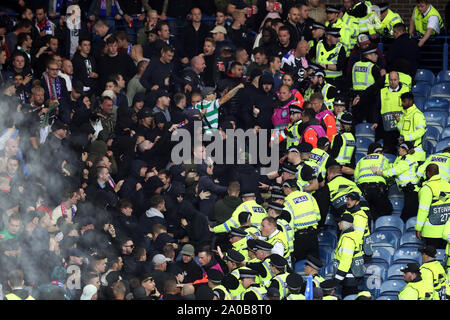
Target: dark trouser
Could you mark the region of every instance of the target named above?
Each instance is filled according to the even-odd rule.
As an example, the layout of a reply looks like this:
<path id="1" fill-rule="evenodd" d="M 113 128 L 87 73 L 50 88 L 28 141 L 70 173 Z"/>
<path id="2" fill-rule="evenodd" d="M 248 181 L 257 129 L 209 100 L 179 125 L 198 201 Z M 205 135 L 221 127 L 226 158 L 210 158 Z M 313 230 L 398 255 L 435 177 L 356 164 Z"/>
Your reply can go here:
<path id="1" fill-rule="evenodd" d="M 422 237 L 422 238 L 427 246 L 429 245 L 433 246 L 437 249 L 445 249 L 447 244 L 447 241 L 443 239 L 439 238 L 430 238 Z"/>
<path id="2" fill-rule="evenodd" d="M 307 255 L 312 255 L 320 259 L 318 239 L 318 230 L 310 228 L 307 230 L 300 230 L 295 232 L 294 239 L 294 249 L 293 256 L 296 262 L 300 260 L 306 259 Z"/>
<path id="3" fill-rule="evenodd" d="M 318 225 L 319 228 L 323 227 L 329 210 L 330 205 L 329 190 L 328 186 L 326 185 L 323 187 L 318 189 L 313 195 L 319 207 L 321 218 Z"/>
<path id="4" fill-rule="evenodd" d="M 392 214 L 393 207 L 388 197 L 387 186 L 382 183 L 363 183 L 358 186 L 361 190 L 369 205 L 372 217 L 375 221 L 378 217 Z"/>
<path id="5" fill-rule="evenodd" d="M 383 140 L 383 147 L 386 151 L 384 152 L 391 154 L 397 155 L 398 153 L 398 143 L 399 145 L 398 139 L 400 135 L 398 130 L 388 131 L 384 131 L 383 122 L 381 119 L 380 121 L 377 128 L 375 132 L 375 137 L 376 141 L 377 141 L 381 139 Z"/>
<path id="6" fill-rule="evenodd" d="M 401 217 L 402 220 L 406 223 L 406 222 L 409 218 L 414 217 L 417 215 L 418 209 L 418 192 L 410 189 L 414 187 L 412 187 L 412 184 L 411 187 L 403 188 L 402 187 L 402 191 L 404 195 L 404 206 L 402 210 Z"/>

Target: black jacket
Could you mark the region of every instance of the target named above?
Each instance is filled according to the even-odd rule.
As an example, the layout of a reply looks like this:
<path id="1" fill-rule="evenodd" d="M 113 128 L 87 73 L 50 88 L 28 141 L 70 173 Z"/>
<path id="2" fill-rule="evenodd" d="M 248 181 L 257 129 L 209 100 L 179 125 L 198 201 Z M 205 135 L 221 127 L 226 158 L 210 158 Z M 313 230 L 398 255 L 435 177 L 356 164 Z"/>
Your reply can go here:
<path id="1" fill-rule="evenodd" d="M 403 65 L 406 67 L 409 72 L 407 72 L 410 76 L 414 78 L 418 67 L 419 58 L 420 58 L 419 52 L 419 48 L 416 40 L 410 38 L 408 33 L 405 33 L 394 40 L 388 48 L 386 58 L 389 68 L 390 69 L 387 71 L 396 70 Z"/>

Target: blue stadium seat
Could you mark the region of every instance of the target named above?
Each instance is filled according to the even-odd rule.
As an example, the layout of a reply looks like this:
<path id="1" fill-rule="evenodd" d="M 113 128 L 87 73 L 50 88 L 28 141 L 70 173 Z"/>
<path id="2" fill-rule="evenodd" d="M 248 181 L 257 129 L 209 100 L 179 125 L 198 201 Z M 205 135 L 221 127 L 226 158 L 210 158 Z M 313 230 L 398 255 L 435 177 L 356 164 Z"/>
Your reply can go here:
<path id="1" fill-rule="evenodd" d="M 422 264 L 422 260 L 421 253 L 419 252 L 417 247 L 401 247 L 403 248 L 398 248 L 394 254 L 393 259 L 393 263 L 417 263 L 420 265 Z"/>
<path id="2" fill-rule="evenodd" d="M 334 217 L 331 213 L 328 213 L 325 220 L 324 225 L 328 228 L 337 228 L 337 223 Z"/>
<path id="3" fill-rule="evenodd" d="M 435 153 L 437 143 L 439 142 L 435 141 L 437 140 L 424 138 L 423 141 L 423 147 L 425 151 L 428 155 L 431 154 Z"/>
<path id="4" fill-rule="evenodd" d="M 355 132 L 356 136 L 361 137 L 375 137 L 375 131 L 371 130 L 370 127 L 374 124 L 372 123 L 360 123 L 355 126 Z"/>
<path id="5" fill-rule="evenodd" d="M 422 240 L 417 239 L 415 231 L 407 231 L 409 232 L 405 232 L 400 239 L 399 247 L 415 247 L 420 248 L 424 246 L 424 241 Z"/>
<path id="6" fill-rule="evenodd" d="M 375 227 L 374 231 L 391 231 L 399 233 L 399 237 L 403 234 L 404 228 L 404 223 L 402 219 L 396 216 L 392 216 L 386 215 L 388 216 L 382 216 L 378 218 L 375 222 Z"/>
<path id="7" fill-rule="evenodd" d="M 396 233 L 389 231 L 375 231 L 377 232 L 373 232 L 370 236 L 372 243 L 372 247 L 391 247 L 395 249 L 398 247 L 399 240 L 400 238 L 397 233 Z"/>
<path id="8" fill-rule="evenodd" d="M 357 137 L 356 140 L 356 150 L 357 152 L 361 152 L 363 149 L 365 153 L 367 150 L 370 144 L 374 142 L 374 139 L 372 139 L 368 137 L 363 136 L 361 137 Z"/>
<path id="9" fill-rule="evenodd" d="M 389 265 L 391 264 L 392 258 L 394 251 L 392 251 L 384 247 L 374 247 L 373 249 L 373 253 L 370 259 L 370 263 L 380 263 L 385 262 Z"/>
<path id="10" fill-rule="evenodd" d="M 414 99 L 416 99 L 416 97 L 421 96 L 425 98 L 427 98 L 432 86 L 431 84 L 424 82 L 418 82 L 412 86 L 411 91 L 414 95 Z"/>
<path id="11" fill-rule="evenodd" d="M 400 198 L 403 199 L 404 197 L 403 193 L 399 190 L 397 184 L 393 184 L 389 189 L 389 191 L 388 195 L 389 199 L 396 199 Z"/>
<path id="12" fill-rule="evenodd" d="M 449 101 L 443 98 L 436 97 L 434 98 L 428 98 L 425 102 L 423 109 L 425 111 L 432 111 L 430 110 L 437 111 L 450 111 L 448 110 L 449 106 Z M 417 107 L 417 102 L 416 105 Z"/>
<path id="13" fill-rule="evenodd" d="M 394 199 L 390 199 L 390 201 L 393 207 L 393 213 L 401 213 L 402 210 L 404 206 L 404 199 L 396 198 L 392 198 Z"/>
<path id="14" fill-rule="evenodd" d="M 428 139 L 432 139 L 436 141 L 436 142 L 440 140 L 440 138 L 441 134 L 444 129 L 443 127 L 431 124 L 427 126 L 427 130 L 425 134 L 425 137 Z"/>
<path id="15" fill-rule="evenodd" d="M 389 266 L 385 263 L 370 263 L 365 265 L 366 268 L 365 275 L 367 275 L 369 279 L 371 275 L 372 277 L 370 281 L 381 281 L 378 283 L 382 284 L 381 283 L 386 280 L 387 271 Z"/>
<path id="16" fill-rule="evenodd" d="M 355 160 L 357 164 L 359 161 L 360 160 L 368 154 L 366 152 L 362 153 L 364 152 L 356 152 L 355 156 Z"/>
<path id="17" fill-rule="evenodd" d="M 396 156 L 392 154 L 387 153 L 383 155 L 389 160 L 389 163 L 394 163 L 397 157 Z"/>
<path id="18" fill-rule="evenodd" d="M 323 245 L 319 244 L 319 251 L 320 259 L 324 265 L 325 265 L 332 261 L 333 253 L 334 255 L 334 249 L 336 248 L 327 245 Z"/>
<path id="19" fill-rule="evenodd" d="M 295 263 L 294 268 L 294 272 L 299 273 L 303 273 L 304 269 L 304 264 L 305 266 L 306 259 L 302 260 L 301 260 Z"/>
<path id="20" fill-rule="evenodd" d="M 385 296 L 381 296 L 377 298 L 375 299 L 377 300 L 398 300 L 398 295 L 383 295 Z"/>
<path id="21" fill-rule="evenodd" d="M 335 234 L 330 231 L 326 230 L 321 230 L 318 235 L 318 239 L 319 245 L 327 245 L 333 248 L 335 248 L 337 243 L 337 238 Z"/>
<path id="22" fill-rule="evenodd" d="M 412 231 L 416 230 L 415 229 L 415 225 L 417 220 L 417 217 L 415 216 L 408 219 L 405 224 L 405 232 Z"/>
<path id="23" fill-rule="evenodd" d="M 441 139 L 445 139 L 449 137 L 450 137 L 450 126 L 448 126 L 445 128 L 444 129 L 441 135 Z"/>
<path id="24" fill-rule="evenodd" d="M 403 280 L 388 280 L 384 282 L 383 282 L 380 289 L 380 296 L 382 296 L 389 295 L 387 296 L 397 295 L 403 288 L 406 284 Z"/>
<path id="25" fill-rule="evenodd" d="M 319 274 L 325 278 L 327 278 L 327 276 L 329 276 L 333 275 L 334 271 L 334 267 L 333 262 L 329 262 L 328 264 L 324 264 L 324 267 L 319 270 Z"/>
<path id="26" fill-rule="evenodd" d="M 447 119 L 449 115 L 448 112 L 444 111 L 425 111 L 424 114 L 426 121 L 427 127 L 428 127 L 433 124 L 434 125 L 438 125 L 444 128 L 447 126 Z"/>
<path id="27" fill-rule="evenodd" d="M 450 70 L 441 70 L 437 75 L 435 79 L 435 83 L 438 84 L 436 83 L 450 82 Z"/>
<path id="28" fill-rule="evenodd" d="M 407 264 L 405 263 L 395 263 L 391 265 L 390 265 L 387 272 L 387 280 L 403 280 L 404 273 L 400 270 L 405 267 L 406 267 Z"/>
<path id="29" fill-rule="evenodd" d="M 440 152 L 446 148 L 450 146 L 450 137 L 448 137 L 438 142 L 435 148 L 436 153 L 437 152 Z"/>
<path id="30" fill-rule="evenodd" d="M 352 295 L 347 295 L 346 298 L 345 296 L 343 300 L 355 300 L 357 296 L 357 294 L 350 294 Z"/>
<path id="31" fill-rule="evenodd" d="M 439 83 L 432 86 L 429 95 L 429 97 L 438 97 L 449 98 L 450 96 L 450 83 L 444 83 Z"/>
<path id="32" fill-rule="evenodd" d="M 428 83 L 431 85 L 433 85 L 435 81 L 435 76 L 433 72 L 431 70 L 427 69 L 417 69 L 414 79 L 417 82 L 423 82 Z"/>
<path id="33" fill-rule="evenodd" d="M 437 251 L 436 260 L 441 262 L 441 264 L 443 264 L 445 266 L 446 261 L 444 261 L 446 256 L 445 251 L 445 249 L 437 249 Z"/>
<path id="34" fill-rule="evenodd" d="M 426 97 L 422 96 L 415 96 L 414 98 L 414 102 L 417 108 L 423 112 L 425 110 L 425 106 L 427 99 Z"/>

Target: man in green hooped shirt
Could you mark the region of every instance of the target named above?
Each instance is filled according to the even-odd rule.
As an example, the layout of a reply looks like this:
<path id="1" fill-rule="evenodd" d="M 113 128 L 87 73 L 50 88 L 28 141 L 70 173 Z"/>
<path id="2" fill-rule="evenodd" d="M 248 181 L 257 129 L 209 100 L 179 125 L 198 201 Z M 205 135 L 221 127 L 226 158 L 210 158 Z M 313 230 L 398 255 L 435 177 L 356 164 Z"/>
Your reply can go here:
<path id="1" fill-rule="evenodd" d="M 236 94 L 239 89 L 244 88 L 244 84 L 241 83 L 229 91 L 224 96 L 219 99 L 217 99 L 215 88 L 211 87 L 205 87 L 201 92 L 203 100 L 195 105 L 194 108 L 200 110 L 202 115 L 202 122 L 204 134 L 208 135 L 212 135 L 218 130 L 219 118 L 219 108 L 228 101 Z"/>
<path id="2" fill-rule="evenodd" d="M 1 231 L 0 232 L 0 242 L 12 239 L 18 239 L 19 235 L 20 235 L 21 219 L 19 215 L 15 213 L 10 216 L 8 220 L 8 225 Z"/>

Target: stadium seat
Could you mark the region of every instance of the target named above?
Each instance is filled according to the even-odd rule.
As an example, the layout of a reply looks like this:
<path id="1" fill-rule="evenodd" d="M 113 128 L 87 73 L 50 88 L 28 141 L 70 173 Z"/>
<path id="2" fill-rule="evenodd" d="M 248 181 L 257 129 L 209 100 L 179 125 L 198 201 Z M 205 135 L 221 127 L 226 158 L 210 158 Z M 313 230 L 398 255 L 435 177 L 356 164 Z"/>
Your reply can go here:
<path id="1" fill-rule="evenodd" d="M 436 140 L 432 139 L 423 138 L 423 147 L 425 151 L 427 154 L 431 154 L 435 153 L 436 147 L 438 143 Z"/>
<path id="2" fill-rule="evenodd" d="M 393 207 L 393 213 L 401 213 L 402 210 L 404 206 L 404 199 L 396 198 L 394 198 L 390 200 Z"/>
<path id="3" fill-rule="evenodd" d="M 382 296 L 389 295 L 387 296 L 397 295 L 403 288 L 406 284 L 403 280 L 388 280 L 384 282 L 383 282 L 380 289 L 380 296 Z"/>
<path id="4" fill-rule="evenodd" d="M 403 280 L 404 273 L 400 270 L 403 268 L 408 264 L 405 263 L 395 263 L 391 265 L 390 265 L 387 272 L 387 280 Z"/>
<path id="5" fill-rule="evenodd" d="M 441 70 L 437 75 L 435 79 L 435 83 L 437 84 L 439 83 L 450 82 L 450 70 Z"/>
<path id="6" fill-rule="evenodd" d="M 429 97 L 437 97 L 450 98 L 450 83 L 444 83 L 446 82 L 442 83 L 439 83 L 432 86 L 429 95 Z"/>
<path id="7" fill-rule="evenodd" d="M 432 85 L 435 83 L 435 76 L 433 72 L 431 70 L 427 69 L 417 69 L 414 79 L 417 82 L 424 82 L 429 84 Z"/>
<path id="8" fill-rule="evenodd" d="M 328 264 L 324 264 L 324 267 L 319 270 L 319 273 L 322 277 L 327 278 L 327 276 L 330 276 L 334 274 L 334 267 L 333 262 L 329 262 Z"/>
<path id="9" fill-rule="evenodd" d="M 449 115 L 448 112 L 444 111 L 425 111 L 424 114 L 426 120 L 427 128 L 431 125 L 438 125 L 444 128 L 447 126 L 447 119 Z"/>
<path id="10" fill-rule="evenodd" d="M 425 134 L 425 139 L 430 139 L 430 138 L 436 141 L 436 142 L 440 140 L 441 133 L 443 132 L 444 128 L 444 127 L 439 126 L 431 124 L 427 126 L 427 130 Z"/>
<path id="11" fill-rule="evenodd" d="M 375 227 L 374 231 L 385 231 L 383 230 L 391 231 L 399 233 L 399 237 L 403 234 L 404 228 L 404 223 L 402 219 L 396 216 L 391 216 L 387 215 L 389 216 L 382 216 L 378 218 L 375 222 Z"/>
<path id="12" fill-rule="evenodd" d="M 355 162 L 358 163 L 359 161 L 360 160 L 368 154 L 366 152 L 362 153 L 364 152 L 356 152 L 355 157 Z"/>
<path id="13" fill-rule="evenodd" d="M 328 213 L 325 220 L 324 225 L 328 228 L 337 228 L 337 223 L 334 217 L 331 213 Z"/>
<path id="14" fill-rule="evenodd" d="M 443 264 L 445 266 L 446 261 L 444 261 L 446 256 L 445 251 L 445 249 L 437 249 L 437 251 L 436 260 L 441 262 L 441 264 Z"/>
<path id="15" fill-rule="evenodd" d="M 419 252 L 417 247 L 401 247 L 403 248 L 398 248 L 394 254 L 393 259 L 393 264 L 398 263 L 417 263 L 420 265 L 422 264 L 422 260 L 421 253 Z"/>
<path id="16" fill-rule="evenodd" d="M 383 263 L 370 263 L 365 265 L 366 268 L 365 275 L 367 275 L 369 279 L 371 275 L 372 277 L 373 278 L 368 281 L 379 281 L 380 284 L 384 281 L 386 280 L 387 271 L 389 266 L 387 264 Z"/>
<path id="17" fill-rule="evenodd" d="M 389 189 L 389 191 L 388 195 L 389 199 L 396 199 L 400 198 L 403 199 L 404 197 L 403 193 L 399 190 L 397 184 L 393 184 Z"/>
<path id="18" fill-rule="evenodd" d="M 391 264 L 392 258 L 394 252 L 384 247 L 374 247 L 373 249 L 373 253 L 370 259 L 370 263 L 380 263 L 384 262 L 388 264 L 389 265 Z"/>
<path id="19" fill-rule="evenodd" d="M 356 140 L 356 151 L 358 152 L 362 152 L 367 153 L 368 148 L 370 144 L 374 142 L 374 140 L 367 137 L 357 137 Z"/>
<path id="20" fill-rule="evenodd" d="M 357 296 L 357 294 L 350 294 L 352 295 L 347 295 L 346 298 L 345 296 L 343 300 L 355 300 Z"/>
<path id="21" fill-rule="evenodd" d="M 319 245 L 325 245 L 335 248 L 337 243 L 337 238 L 335 234 L 330 231 L 326 230 L 321 230 L 318 235 L 318 239 Z"/>
<path id="22" fill-rule="evenodd" d="M 383 295 L 385 296 L 381 296 L 377 298 L 375 299 L 377 300 L 398 300 L 398 295 Z"/>
<path id="23" fill-rule="evenodd" d="M 301 260 L 295 263 L 294 268 L 294 272 L 301 274 L 303 274 L 304 270 L 304 266 L 306 261 L 306 259 L 302 260 Z"/>
<path id="24" fill-rule="evenodd" d="M 412 231 L 416 230 L 415 229 L 415 225 L 417 220 L 417 217 L 415 216 L 408 219 L 405 224 L 405 232 Z"/>
<path id="25" fill-rule="evenodd" d="M 416 99 L 416 97 L 421 96 L 425 98 L 427 98 L 432 86 L 431 84 L 424 82 L 418 82 L 412 86 L 411 91 L 414 95 L 414 99 Z"/>
<path id="26" fill-rule="evenodd" d="M 378 232 L 373 232 L 370 236 L 372 243 L 372 247 L 391 247 L 395 249 L 398 247 L 399 240 L 400 238 L 397 234 L 390 231 L 376 231 Z"/>
<path id="27" fill-rule="evenodd" d="M 449 104 L 448 100 L 441 98 L 437 97 L 435 98 L 428 98 L 425 102 L 423 109 L 425 111 L 432 111 L 430 110 L 437 111 L 447 111 L 448 113 Z M 417 107 L 417 102 L 416 105 Z"/>
<path id="28" fill-rule="evenodd" d="M 425 110 L 425 106 L 427 99 L 426 97 L 422 96 L 415 96 L 414 98 L 414 102 L 417 108 L 423 112 Z M 443 100 L 447 101 L 444 99 L 443 99 Z"/>
<path id="29" fill-rule="evenodd" d="M 436 146 L 435 148 L 435 152 L 440 152 L 446 148 L 450 146 L 450 137 L 448 137 L 444 139 L 439 141 Z"/>
<path id="30" fill-rule="evenodd" d="M 359 137 L 367 137 L 374 138 L 375 136 L 375 131 L 371 130 L 370 127 L 374 124 L 372 123 L 360 123 L 355 126 L 355 135 Z"/>
<path id="31" fill-rule="evenodd" d="M 445 128 L 444 129 L 441 135 L 441 139 L 445 139 L 449 137 L 450 137 L 450 126 L 448 126 Z"/>
<path id="32" fill-rule="evenodd" d="M 319 244 L 319 251 L 320 259 L 324 265 L 325 265 L 332 261 L 332 258 L 334 254 L 334 249 L 336 248 L 327 245 L 323 245 Z"/>
<path id="33" fill-rule="evenodd" d="M 400 239 L 400 243 L 399 244 L 400 248 L 403 247 L 415 247 L 420 248 L 424 246 L 424 241 L 422 240 L 417 239 L 415 231 L 407 231 L 409 232 L 405 232 Z"/>
<path id="34" fill-rule="evenodd" d="M 387 153 L 383 155 L 389 160 L 389 163 L 394 163 L 397 157 L 396 156 L 392 154 Z"/>

